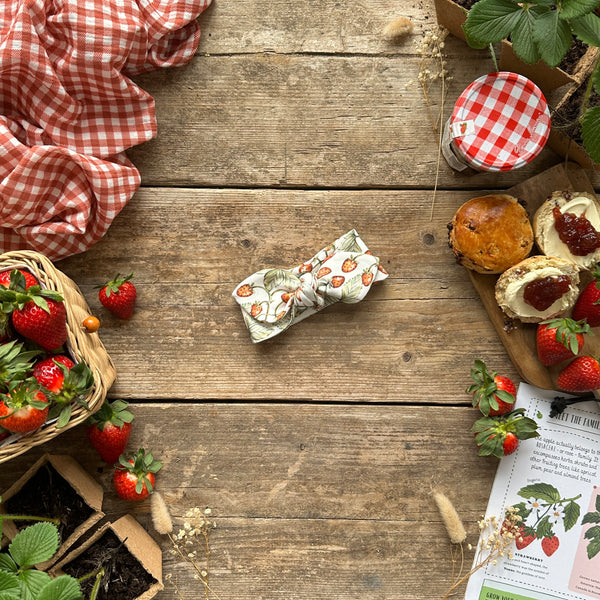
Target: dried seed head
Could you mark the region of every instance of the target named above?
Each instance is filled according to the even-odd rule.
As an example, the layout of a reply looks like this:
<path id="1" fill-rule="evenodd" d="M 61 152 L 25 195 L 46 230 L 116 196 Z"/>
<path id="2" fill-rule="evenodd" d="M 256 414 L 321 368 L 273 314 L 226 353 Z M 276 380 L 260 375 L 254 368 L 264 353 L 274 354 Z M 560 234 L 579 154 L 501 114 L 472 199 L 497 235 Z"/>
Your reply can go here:
<path id="1" fill-rule="evenodd" d="M 159 534 L 167 534 L 172 532 L 173 526 L 169 511 L 161 495 L 155 491 L 151 496 L 151 514 L 154 527 Z"/>
<path id="2" fill-rule="evenodd" d="M 461 520 L 450 500 L 442 492 L 433 492 L 434 499 L 438 507 L 439 511 L 448 533 L 451 542 L 455 544 L 461 544 L 466 538 L 466 532 Z"/>
<path id="3" fill-rule="evenodd" d="M 413 31 L 413 23 L 408 17 L 400 17 L 386 25 L 383 31 L 384 38 L 391 40 L 396 40 L 412 33 Z"/>

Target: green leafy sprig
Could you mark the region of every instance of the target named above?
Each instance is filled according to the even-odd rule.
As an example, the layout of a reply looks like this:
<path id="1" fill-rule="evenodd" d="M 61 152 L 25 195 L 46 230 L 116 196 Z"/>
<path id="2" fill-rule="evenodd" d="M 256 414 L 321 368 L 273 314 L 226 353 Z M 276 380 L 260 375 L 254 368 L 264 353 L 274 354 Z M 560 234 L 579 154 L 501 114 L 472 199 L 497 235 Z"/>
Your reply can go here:
<path id="1" fill-rule="evenodd" d="M 596 510 L 585 514 L 582 520 L 582 524 L 594 524 L 594 526 L 585 531 L 584 538 L 588 540 L 587 551 L 588 558 L 591 559 L 600 553 L 600 495 L 596 496 L 595 506 Z"/>

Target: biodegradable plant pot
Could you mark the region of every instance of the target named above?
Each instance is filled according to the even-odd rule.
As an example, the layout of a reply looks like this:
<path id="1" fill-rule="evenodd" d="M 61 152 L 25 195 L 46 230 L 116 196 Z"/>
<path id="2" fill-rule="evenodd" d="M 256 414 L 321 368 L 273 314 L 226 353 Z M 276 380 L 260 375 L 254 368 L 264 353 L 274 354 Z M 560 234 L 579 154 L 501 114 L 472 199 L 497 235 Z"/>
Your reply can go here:
<path id="1" fill-rule="evenodd" d="M 585 52 L 575 63 L 572 69 L 568 72 L 558 67 L 552 68 L 542 61 L 532 64 L 525 63 L 515 54 L 512 44 L 504 39 L 501 44 L 501 48 L 499 60 L 499 66 L 501 70 L 516 72 L 525 76 L 535 82 L 545 95 L 551 91 L 564 85 L 571 85 L 579 83 L 587 77 L 593 68 L 598 51 L 597 47 L 589 47 Z"/>
<path id="2" fill-rule="evenodd" d="M 438 24 L 446 28 L 451 34 L 460 39 L 466 41 L 465 35 L 462 26 L 466 20 L 468 14 L 467 10 L 457 3 L 451 0 L 434 0 L 435 7 Z"/>
<path id="3" fill-rule="evenodd" d="M 60 547 L 51 561 L 35 566 L 44 570 L 53 563 L 80 537 L 104 516 L 101 510 L 103 495 L 102 487 L 70 456 L 45 454 L 2 495 L 0 511 L 5 514 L 28 515 L 60 519 L 59 527 Z M 15 521 L 6 519 L 3 523 L 4 534 L 11 540 L 22 529 L 35 522 L 28 520 Z"/>
<path id="4" fill-rule="evenodd" d="M 106 570 L 108 588 L 102 583 L 97 600 L 150 600 L 164 587 L 162 581 L 162 553 L 160 548 L 142 526 L 129 514 L 112 523 L 107 523 L 95 532 L 92 537 L 78 548 L 64 557 L 49 573 L 54 577 L 65 573 L 78 578 L 93 572 L 103 566 Z M 87 598 L 96 578 L 92 577 L 81 583 L 85 597 Z"/>

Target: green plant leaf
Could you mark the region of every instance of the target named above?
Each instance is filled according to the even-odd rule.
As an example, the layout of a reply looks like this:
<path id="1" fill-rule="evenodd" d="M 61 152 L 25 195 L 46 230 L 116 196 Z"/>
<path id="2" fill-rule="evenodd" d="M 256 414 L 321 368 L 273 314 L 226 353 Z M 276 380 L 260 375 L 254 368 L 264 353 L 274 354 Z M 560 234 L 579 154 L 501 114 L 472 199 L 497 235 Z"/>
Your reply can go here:
<path id="1" fill-rule="evenodd" d="M 270 269 L 264 276 L 264 285 L 266 290 L 270 291 L 274 289 L 284 288 L 293 290 L 302 285 L 302 282 L 293 274 L 283 269 Z"/>
<path id="2" fill-rule="evenodd" d="M 0 592 L 6 593 L 10 593 L 15 594 L 18 598 L 20 593 L 20 588 L 18 580 L 16 574 L 3 571 L 0 571 Z"/>
<path id="3" fill-rule="evenodd" d="M 14 594 L 10 592 L 4 592 L 0 591 L 0 600 L 19 600 L 21 599 L 20 590 L 15 594 Z"/>
<path id="4" fill-rule="evenodd" d="M 559 19 L 557 11 L 548 11 L 538 17 L 535 21 L 533 28 L 533 35 L 542 59 L 550 66 L 554 67 L 558 65 L 566 54 L 572 42 L 572 35 L 570 26 L 566 21 Z"/>
<path id="5" fill-rule="evenodd" d="M 516 55 L 522 60 L 527 63 L 537 63 L 540 59 L 540 55 L 536 44 L 533 37 L 533 29 L 535 18 L 539 12 L 532 9 L 528 11 L 523 11 L 511 34 L 511 40 L 513 45 L 513 49 Z"/>
<path id="6" fill-rule="evenodd" d="M 596 525 L 596 526 L 590 528 L 586 531 L 584 536 L 586 540 L 587 539 L 600 538 L 600 525 Z"/>
<path id="7" fill-rule="evenodd" d="M 600 105 L 587 110 L 582 119 L 582 133 L 583 145 L 590 156 L 596 163 L 600 163 Z"/>
<path id="8" fill-rule="evenodd" d="M 560 492 L 552 485 L 544 483 L 538 483 L 525 486 L 518 491 L 518 495 L 526 499 L 531 498 L 542 500 L 551 503 L 555 503 L 561 500 Z"/>
<path id="9" fill-rule="evenodd" d="M 13 573 L 17 573 L 18 568 L 16 564 L 8 554 L 2 553 L 0 556 L 0 571 L 4 571 Z"/>
<path id="10" fill-rule="evenodd" d="M 598 494 L 595 501 L 595 506 L 597 512 L 598 510 L 598 514 L 600 514 L 600 494 Z"/>
<path id="11" fill-rule="evenodd" d="M 585 514 L 582 520 L 582 524 L 599 523 L 600 523 L 600 512 L 590 512 L 586 514 Z"/>
<path id="12" fill-rule="evenodd" d="M 61 575 L 50 582 L 43 587 L 38 595 L 37 600 L 78 600 L 83 598 L 81 587 L 76 579 L 68 575 Z"/>
<path id="13" fill-rule="evenodd" d="M 578 39 L 587 44 L 593 46 L 600 46 L 600 17 L 594 14 L 589 14 L 582 17 L 570 20 L 570 24 L 574 33 Z"/>
<path id="14" fill-rule="evenodd" d="M 588 544 L 587 549 L 588 558 L 591 559 L 595 557 L 599 552 L 600 554 L 600 539 L 595 539 Z"/>
<path id="15" fill-rule="evenodd" d="M 549 521 L 549 517 L 547 516 L 542 518 L 538 524 L 536 530 L 536 534 L 539 539 L 546 537 L 551 537 L 554 535 L 552 525 Z"/>
<path id="16" fill-rule="evenodd" d="M 566 532 L 573 527 L 577 522 L 579 518 L 581 510 L 579 505 L 575 501 L 570 501 L 564 508 L 564 528 Z"/>
<path id="17" fill-rule="evenodd" d="M 33 569 L 29 569 L 20 573 L 18 576 L 21 586 L 22 600 L 37 600 L 41 589 L 51 581 L 51 577 L 47 573 Z"/>
<path id="18" fill-rule="evenodd" d="M 579 17 L 591 12 L 600 5 L 600 0 L 563 0 L 559 14 L 559 17 L 563 19 L 571 19 Z"/>
<path id="19" fill-rule="evenodd" d="M 22 568 L 32 566 L 38 563 L 47 561 L 56 553 L 59 543 L 59 538 L 57 526 L 47 522 L 40 522 L 28 527 L 17 534 L 8 547 L 13 560 Z"/>
<path id="20" fill-rule="evenodd" d="M 509 37 L 519 21 L 524 9 L 511 0 L 479 0 L 470 10 L 463 29 L 469 38 L 485 45 L 496 43 Z"/>

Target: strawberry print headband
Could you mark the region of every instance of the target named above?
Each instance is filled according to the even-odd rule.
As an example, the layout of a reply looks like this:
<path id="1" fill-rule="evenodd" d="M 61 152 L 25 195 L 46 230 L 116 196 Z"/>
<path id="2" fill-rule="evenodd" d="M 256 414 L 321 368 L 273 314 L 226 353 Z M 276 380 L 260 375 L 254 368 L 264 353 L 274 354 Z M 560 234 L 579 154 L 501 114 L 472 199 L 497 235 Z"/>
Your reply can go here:
<path id="1" fill-rule="evenodd" d="M 256 343 L 272 338 L 292 325 L 337 302 L 354 303 L 360 302 L 367 294 L 372 284 L 388 277 L 387 272 L 381 267 L 379 258 L 373 255 L 354 229 L 353 229 L 319 252 L 309 261 L 291 269 L 271 268 L 261 270 L 248 277 L 237 286 L 232 295 L 239 304 L 252 341 Z"/>

